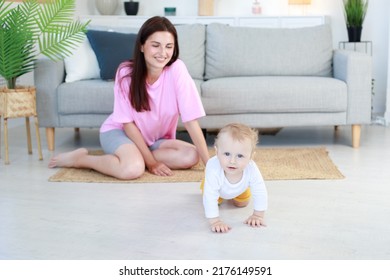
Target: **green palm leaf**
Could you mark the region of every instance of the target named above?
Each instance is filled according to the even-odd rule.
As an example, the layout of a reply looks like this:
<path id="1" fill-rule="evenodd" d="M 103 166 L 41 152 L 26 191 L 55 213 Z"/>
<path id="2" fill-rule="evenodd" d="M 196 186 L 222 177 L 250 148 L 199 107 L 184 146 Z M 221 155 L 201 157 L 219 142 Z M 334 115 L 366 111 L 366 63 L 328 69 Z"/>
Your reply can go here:
<path id="1" fill-rule="evenodd" d="M 6 79 L 10 88 L 14 88 L 16 78 L 34 70 L 34 63 L 38 56 L 42 54 L 53 60 L 60 60 L 71 55 L 73 50 L 84 40 L 87 26 L 89 22 L 84 24 L 73 20 L 73 16 L 75 8 L 75 0 L 46 0 L 45 4 L 41 5 L 35 0 L 25 0 L 20 4 L 14 7 L 4 1 L 6 0 L 0 0 L 0 75 Z"/>
<path id="2" fill-rule="evenodd" d="M 50 31 L 43 34 L 39 39 L 39 48 L 41 53 L 53 60 L 61 60 L 68 56 L 70 56 L 77 45 L 78 44 L 83 42 L 86 30 L 86 24 L 82 24 L 78 22 L 72 22 L 66 25 L 56 25 L 51 27 Z"/>
<path id="3" fill-rule="evenodd" d="M 1 22 L 0 39 L 1 50 L 0 53 L 0 73 L 5 79 L 9 79 L 13 77 L 18 77 L 28 72 L 32 71 L 34 45 L 33 36 L 33 32 L 28 27 L 26 23 L 28 17 L 24 11 L 20 9 L 15 9 L 6 14 Z"/>
<path id="4" fill-rule="evenodd" d="M 53 32 L 49 29 L 54 28 L 55 29 L 57 25 L 66 24 L 72 22 L 72 18 L 74 13 L 75 6 L 74 4 L 74 0 L 58 0 L 56 1 L 48 1 L 52 4 L 42 6 L 38 15 L 37 24 L 40 29 L 42 33 L 45 32 Z"/>

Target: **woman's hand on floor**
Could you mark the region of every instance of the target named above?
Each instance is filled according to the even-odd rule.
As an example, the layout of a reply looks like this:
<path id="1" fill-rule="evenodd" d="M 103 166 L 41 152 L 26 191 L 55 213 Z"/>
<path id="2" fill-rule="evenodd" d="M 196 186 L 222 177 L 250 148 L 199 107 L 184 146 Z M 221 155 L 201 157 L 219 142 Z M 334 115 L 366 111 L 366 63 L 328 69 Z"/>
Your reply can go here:
<path id="1" fill-rule="evenodd" d="M 156 162 L 156 163 L 152 165 L 147 167 L 149 171 L 150 172 L 155 175 L 162 176 L 172 176 L 173 174 L 172 170 L 167 166 L 164 163 L 160 162 Z"/>

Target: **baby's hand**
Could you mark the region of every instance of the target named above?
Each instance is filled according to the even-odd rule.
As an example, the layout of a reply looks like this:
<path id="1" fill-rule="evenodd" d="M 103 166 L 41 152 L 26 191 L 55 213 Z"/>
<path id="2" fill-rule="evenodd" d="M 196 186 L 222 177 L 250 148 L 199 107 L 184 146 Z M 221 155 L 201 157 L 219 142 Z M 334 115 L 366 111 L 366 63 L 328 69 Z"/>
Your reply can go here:
<path id="1" fill-rule="evenodd" d="M 222 221 L 221 220 L 217 220 L 217 221 L 210 223 L 212 231 L 218 233 L 224 233 L 228 232 L 231 228 L 230 226 L 226 224 Z"/>
<path id="2" fill-rule="evenodd" d="M 252 227 L 259 227 L 263 226 L 265 227 L 266 225 L 264 221 L 264 217 L 259 216 L 254 214 L 253 214 L 243 223 L 247 224 Z"/>

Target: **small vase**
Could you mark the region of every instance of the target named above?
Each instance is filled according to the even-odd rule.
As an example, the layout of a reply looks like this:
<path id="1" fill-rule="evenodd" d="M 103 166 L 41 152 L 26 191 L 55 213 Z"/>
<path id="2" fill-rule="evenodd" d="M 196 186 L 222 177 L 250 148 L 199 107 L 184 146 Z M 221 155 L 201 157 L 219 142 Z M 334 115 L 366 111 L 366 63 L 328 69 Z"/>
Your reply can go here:
<path id="1" fill-rule="evenodd" d="M 117 8 L 118 2 L 118 0 L 95 0 L 96 7 L 101 15 L 114 15 Z"/>
<path id="2" fill-rule="evenodd" d="M 127 15 L 137 15 L 139 7 L 139 2 L 129 1 L 128 2 L 124 2 L 124 8 Z"/>

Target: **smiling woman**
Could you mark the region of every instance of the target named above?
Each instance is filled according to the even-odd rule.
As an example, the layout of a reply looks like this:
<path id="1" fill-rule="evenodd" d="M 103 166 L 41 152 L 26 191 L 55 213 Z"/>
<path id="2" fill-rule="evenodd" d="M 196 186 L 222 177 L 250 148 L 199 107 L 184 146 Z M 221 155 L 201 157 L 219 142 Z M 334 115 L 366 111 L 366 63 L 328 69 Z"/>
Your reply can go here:
<path id="1" fill-rule="evenodd" d="M 146 169 L 156 176 L 169 176 L 173 175 L 172 169 L 188 169 L 197 164 L 200 158 L 205 165 L 209 157 L 207 145 L 197 119 L 206 115 L 196 86 L 183 61 L 179 60 L 179 52 L 177 32 L 173 24 L 166 18 L 157 16 L 149 19 L 143 24 L 136 37 L 132 59 L 128 59 L 119 65 L 114 82 L 114 102 L 113 111 L 100 127 L 100 142 L 105 154 L 101 155 L 90 155 L 86 149 L 82 148 L 66 153 L 59 154 L 51 159 L 48 167 L 70 167 L 92 169 L 101 173 L 124 180 L 135 179 L 143 175 Z M 176 133 L 179 116 L 194 144 L 176 139 Z"/>

